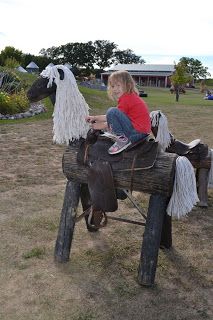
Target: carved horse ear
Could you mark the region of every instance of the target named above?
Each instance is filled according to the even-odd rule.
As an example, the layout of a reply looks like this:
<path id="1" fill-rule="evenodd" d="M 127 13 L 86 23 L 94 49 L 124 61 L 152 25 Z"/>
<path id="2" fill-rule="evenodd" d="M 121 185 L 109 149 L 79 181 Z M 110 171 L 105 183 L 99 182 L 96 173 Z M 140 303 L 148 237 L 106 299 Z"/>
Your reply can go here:
<path id="1" fill-rule="evenodd" d="M 60 75 L 60 80 L 64 80 L 64 71 L 62 69 L 58 69 L 58 71 Z"/>

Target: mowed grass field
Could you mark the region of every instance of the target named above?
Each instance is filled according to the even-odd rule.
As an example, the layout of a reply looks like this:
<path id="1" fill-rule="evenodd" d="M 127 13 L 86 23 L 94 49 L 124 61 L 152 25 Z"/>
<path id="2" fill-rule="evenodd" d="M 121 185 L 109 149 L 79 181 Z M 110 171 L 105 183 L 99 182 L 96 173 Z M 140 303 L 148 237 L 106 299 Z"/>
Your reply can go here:
<path id="1" fill-rule="evenodd" d="M 213 319 L 212 300 L 212 278 L 213 190 L 208 190 L 208 209 L 194 208 L 186 218 L 173 222 L 173 246 L 171 250 L 159 250 L 159 254 L 155 287 L 150 289 L 142 287 L 137 283 L 137 274 L 144 227 L 111 221 L 97 233 L 88 233 L 83 220 L 76 224 L 70 259 L 67 264 L 58 264 L 54 262 L 54 248 L 63 201 L 66 181 L 62 171 L 62 159 L 64 147 L 52 143 L 52 116 L 53 108 L 48 99 L 44 99 L 48 112 L 30 119 L 0 122 L 0 320 L 7 320 L 170 320 L 196 320 Z M 199 138 L 211 148 L 213 148 L 213 101 L 206 101 L 198 89 L 187 90 L 185 95 L 181 95 L 178 103 L 168 89 L 144 88 L 148 95 L 145 99 L 150 110 L 162 110 L 167 117 L 171 133 L 178 139 L 187 142 Z M 114 104 L 107 97 L 106 92 L 79 87 L 91 109 L 91 114 L 105 113 L 106 109 Z M 128 200 L 119 201 L 119 209 L 115 214 L 121 217 L 139 219 L 140 217 L 137 211 Z M 149 195 L 141 193 L 133 193 L 146 211 Z M 78 213 L 82 212 L 80 203 Z"/>
<path id="2" fill-rule="evenodd" d="M 169 88 L 157 88 L 145 87 L 144 90 L 148 95 L 148 97 L 143 98 L 146 102 L 150 111 L 157 110 L 161 110 L 167 117 L 170 131 L 175 135 L 177 139 L 184 139 L 185 143 L 198 137 L 206 143 L 212 145 L 211 136 L 213 132 L 213 120 L 212 116 L 213 112 L 213 101 L 203 100 L 204 94 L 200 93 L 199 89 L 188 89 L 185 94 L 180 94 L 179 101 L 175 102 L 175 95 L 170 93 Z M 86 88 L 80 87 L 81 92 L 85 97 L 91 109 L 91 114 L 104 114 L 107 108 L 116 104 L 107 98 L 106 92 L 99 91 Z"/>

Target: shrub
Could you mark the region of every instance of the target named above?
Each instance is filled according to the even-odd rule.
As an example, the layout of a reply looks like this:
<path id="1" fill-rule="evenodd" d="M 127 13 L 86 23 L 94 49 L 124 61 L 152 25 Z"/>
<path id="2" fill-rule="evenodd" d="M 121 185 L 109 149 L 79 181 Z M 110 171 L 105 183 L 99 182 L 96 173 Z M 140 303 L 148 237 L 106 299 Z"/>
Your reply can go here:
<path id="1" fill-rule="evenodd" d="M 43 258 L 43 257 L 45 254 L 45 249 L 44 247 L 40 248 L 42 247 L 36 247 L 34 248 L 28 252 L 24 254 L 23 253 L 23 258 L 26 259 L 35 258 L 33 257 L 38 258 Z"/>
<path id="2" fill-rule="evenodd" d="M 6 114 L 13 114 L 20 113 L 26 111 L 29 107 L 29 102 L 25 92 L 24 89 L 20 89 L 22 90 L 18 93 L 15 93 L 10 95 L 7 93 L 3 91 L 0 91 L 0 113 L 5 115 Z"/>
<path id="3" fill-rule="evenodd" d="M 1 68 L 0 71 L 0 90 L 11 94 L 17 92 L 21 90 L 22 86 L 20 78 L 16 75 L 16 73 L 11 70 L 3 68 Z"/>
<path id="4" fill-rule="evenodd" d="M 30 104 L 28 100 L 25 92 L 32 83 L 37 77 L 25 73 L 23 74 L 17 71 L 7 67 L 7 68 L 0 66 L 0 113 L 4 115 L 8 114 L 11 115 L 18 113 L 25 112 L 29 108 Z"/>

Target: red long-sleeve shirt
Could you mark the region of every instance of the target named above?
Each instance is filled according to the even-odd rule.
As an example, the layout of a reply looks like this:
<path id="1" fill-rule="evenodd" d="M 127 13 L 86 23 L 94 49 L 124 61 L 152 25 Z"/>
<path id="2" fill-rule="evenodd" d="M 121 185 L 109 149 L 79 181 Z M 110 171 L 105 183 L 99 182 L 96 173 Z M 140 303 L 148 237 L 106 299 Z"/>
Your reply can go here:
<path id="1" fill-rule="evenodd" d="M 148 108 L 145 102 L 135 93 L 125 93 L 119 98 L 118 103 L 118 109 L 125 113 L 129 118 L 132 123 L 133 127 L 139 132 L 144 133 L 150 133 L 151 131 L 151 122 Z"/>

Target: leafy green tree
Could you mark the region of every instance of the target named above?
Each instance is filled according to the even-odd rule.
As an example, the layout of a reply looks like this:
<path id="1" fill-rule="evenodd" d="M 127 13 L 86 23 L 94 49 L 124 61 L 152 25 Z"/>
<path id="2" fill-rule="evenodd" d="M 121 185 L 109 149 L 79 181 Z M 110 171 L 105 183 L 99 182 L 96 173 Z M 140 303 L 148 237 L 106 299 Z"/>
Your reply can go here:
<path id="1" fill-rule="evenodd" d="M 21 52 L 23 51 L 18 50 L 13 47 L 9 46 L 5 47 L 5 49 L 1 51 L 0 56 L 0 65 L 4 66 L 5 65 L 5 61 L 9 58 L 11 59 L 15 59 L 18 63 L 19 64 L 21 64 L 22 60 L 23 53 Z"/>
<path id="2" fill-rule="evenodd" d="M 31 62 L 34 61 L 35 63 L 34 59 L 35 61 L 35 56 L 30 54 L 23 54 L 22 60 L 22 64 L 24 68 L 25 67 Z"/>
<path id="3" fill-rule="evenodd" d="M 73 43 L 69 43 L 60 47 L 60 53 L 61 61 L 64 63 L 68 62 L 69 63 L 73 66 L 78 67 L 78 68 L 83 67 L 89 69 L 93 69 L 94 62 L 95 62 L 94 58 L 95 50 L 93 46 L 91 41 L 90 41 L 86 43 L 81 43 L 77 42 Z"/>
<path id="4" fill-rule="evenodd" d="M 182 57 L 180 60 L 181 63 L 183 63 L 186 69 L 186 73 L 187 72 L 193 76 L 194 80 L 197 80 L 201 78 L 205 78 L 204 79 L 211 76 L 209 72 L 208 73 L 208 68 L 203 66 L 201 61 L 200 61 L 197 59 L 190 58 L 186 57 Z"/>
<path id="5" fill-rule="evenodd" d="M 52 63 L 52 60 L 46 56 L 42 56 L 42 55 L 37 56 L 29 54 L 23 54 L 22 63 L 22 64 L 25 68 L 29 63 L 33 61 L 34 62 L 39 66 L 39 70 L 42 71 L 51 61 Z"/>
<path id="6" fill-rule="evenodd" d="M 42 48 L 39 53 L 42 57 L 46 57 L 50 61 L 55 64 L 57 64 L 61 63 L 60 60 L 60 47 L 57 47 L 53 46 L 47 49 Z"/>
<path id="7" fill-rule="evenodd" d="M 117 50 L 117 45 L 113 42 L 111 42 L 107 40 L 97 40 L 93 43 L 95 50 L 95 64 L 101 69 L 103 69 L 110 66 L 114 61 L 114 52 L 116 48 Z"/>
<path id="8" fill-rule="evenodd" d="M 121 63 L 144 63 L 145 61 L 139 56 L 135 55 L 131 49 L 123 50 L 125 51 L 117 50 L 117 45 L 113 42 L 106 40 L 96 40 L 95 42 L 90 41 L 86 43 L 74 42 L 76 43 L 68 43 L 59 47 L 53 47 L 46 49 L 41 49 L 40 54 L 51 59 L 54 64 L 56 60 L 60 64 L 68 63 L 79 70 L 81 67 L 86 74 L 93 72 L 96 65 L 102 70 L 110 65 L 114 62 Z"/>
<path id="9" fill-rule="evenodd" d="M 141 64 L 145 63 L 145 60 L 135 54 L 134 53 L 131 49 L 127 49 L 125 50 L 119 50 L 115 51 L 114 55 L 115 59 L 114 63 L 115 62 L 117 64 L 119 63 L 124 64 L 141 63 Z"/>
<path id="10" fill-rule="evenodd" d="M 204 80 L 201 80 L 200 85 L 200 92 L 203 93 L 205 92 L 207 88 Z"/>
<path id="11" fill-rule="evenodd" d="M 39 66 L 40 71 L 44 70 L 48 64 L 52 62 L 55 63 L 52 61 L 53 60 L 45 56 L 39 55 L 40 56 L 36 56 L 33 61 Z"/>
<path id="12" fill-rule="evenodd" d="M 175 70 L 174 74 L 171 77 L 171 81 L 174 87 L 175 92 L 176 96 L 176 100 L 178 103 L 179 99 L 179 95 L 181 86 L 183 86 L 187 83 L 191 81 L 192 77 L 186 72 L 188 71 L 184 63 L 183 62 L 179 62 L 176 66 L 175 64 Z"/>

